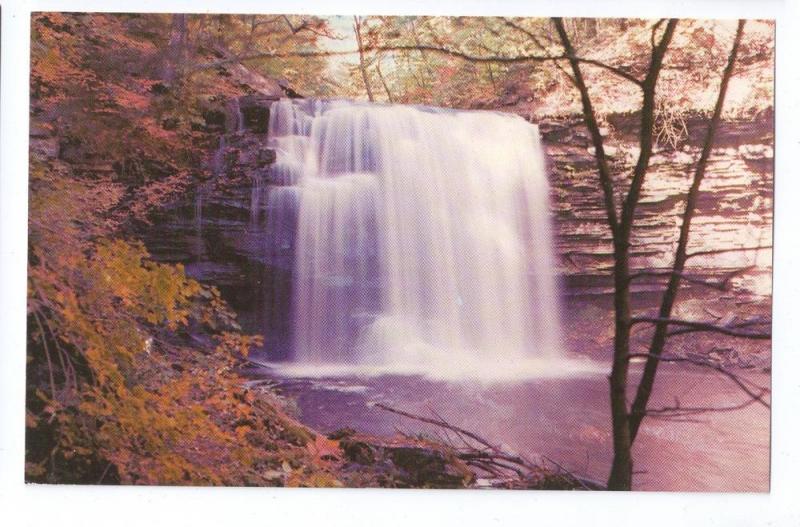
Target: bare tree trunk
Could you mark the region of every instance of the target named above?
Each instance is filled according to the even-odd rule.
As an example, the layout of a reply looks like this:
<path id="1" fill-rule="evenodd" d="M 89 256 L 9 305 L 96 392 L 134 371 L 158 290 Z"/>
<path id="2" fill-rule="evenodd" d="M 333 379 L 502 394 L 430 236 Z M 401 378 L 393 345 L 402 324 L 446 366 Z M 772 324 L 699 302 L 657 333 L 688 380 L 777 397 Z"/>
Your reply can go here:
<path id="1" fill-rule="evenodd" d="M 615 452 L 608 484 L 609 490 L 630 490 L 632 485 L 633 460 L 631 450 L 633 439 L 631 435 L 627 405 L 627 390 L 630 343 L 631 310 L 630 301 L 630 269 L 629 260 L 630 238 L 636 208 L 652 154 L 656 85 L 667 49 L 678 21 L 673 19 L 668 22 L 658 46 L 653 50 L 647 75 L 642 84 L 643 94 L 640 129 L 640 153 L 627 196 L 623 202 L 619 228 L 619 238 L 615 244 L 615 339 L 614 356 L 610 381 L 610 392 Z"/>
<path id="2" fill-rule="evenodd" d="M 429 60 L 428 55 L 424 49 L 420 49 L 420 54 L 422 58 L 426 74 L 422 74 L 423 84 L 423 88 L 427 89 L 429 81 L 434 80 L 434 72 Z M 415 45 L 421 48 L 422 45 L 417 32 L 417 26 L 413 17 L 410 24 L 411 26 L 412 35 Z"/>
<path id="3" fill-rule="evenodd" d="M 580 67 L 579 61 L 575 59 L 575 51 L 562 20 L 557 18 L 553 20 L 566 54 L 573 58 L 569 59 L 576 86 L 580 92 L 585 122 L 592 138 L 601 186 L 603 190 L 608 224 L 612 232 L 615 260 L 614 270 L 615 284 L 614 304 L 615 314 L 614 363 L 610 379 L 611 393 L 612 420 L 615 460 L 612 478 L 618 485 L 630 487 L 630 475 L 626 483 L 623 476 L 632 473 L 631 443 L 628 431 L 625 386 L 627 375 L 627 366 L 616 359 L 620 355 L 627 356 L 629 348 L 629 327 L 630 309 L 628 297 L 627 278 L 628 259 L 626 250 L 621 242 L 610 169 L 605 154 L 602 137 L 594 109 Z"/>
<path id="4" fill-rule="evenodd" d="M 170 37 L 167 47 L 162 79 L 167 84 L 172 84 L 181 76 L 186 58 L 187 42 L 187 22 L 185 14 L 172 14 Z"/>
<path id="5" fill-rule="evenodd" d="M 393 97 L 390 90 L 388 85 L 382 73 L 380 66 L 380 57 L 376 61 L 375 66 L 378 76 L 386 93 L 389 104 L 394 102 Z"/>
<path id="6" fill-rule="evenodd" d="M 497 89 L 491 62 L 490 64 L 487 64 L 487 69 L 492 87 L 492 88 L 495 93 Z"/>
<path id="7" fill-rule="evenodd" d="M 363 48 L 363 43 L 361 33 L 361 22 L 359 16 L 354 16 L 354 29 L 356 34 L 359 56 L 359 66 L 369 101 L 374 103 L 374 98 L 368 76 L 365 58 Z"/>
<path id="8" fill-rule="evenodd" d="M 586 18 L 584 19 L 586 34 L 587 38 L 592 39 L 596 37 L 598 32 L 598 20 L 595 18 Z"/>
<path id="9" fill-rule="evenodd" d="M 612 490 L 631 490 L 633 463 L 631 452 L 632 441 L 626 397 L 630 346 L 631 309 L 630 302 L 630 266 L 629 259 L 630 237 L 636 207 L 652 153 L 655 103 L 655 87 L 667 49 L 672 38 L 677 21 L 672 19 L 668 24 L 657 47 L 653 51 L 647 76 L 641 84 L 643 92 L 642 114 L 640 128 L 640 153 L 628 193 L 623 203 L 621 217 L 617 220 L 612 181 L 595 112 L 573 47 L 563 21 L 555 17 L 554 23 L 571 66 L 575 84 L 580 92 L 585 121 L 592 137 L 601 185 L 603 191 L 608 222 L 612 232 L 614 257 L 614 290 L 615 330 L 612 369 L 609 379 L 614 455 L 608 486 Z"/>
<path id="10" fill-rule="evenodd" d="M 740 20 L 726 67 L 723 73 L 718 96 L 706 135 L 700 157 L 697 163 L 692 184 L 688 193 L 672 270 L 667 286 L 662 297 L 659 313 L 659 319 L 669 319 L 677 296 L 682 275 L 687 258 L 687 250 L 691 224 L 695 210 L 700 188 L 714 141 L 714 136 L 720 120 L 729 82 L 732 75 L 740 44 L 745 22 Z M 656 325 L 643 375 L 638 387 L 636 396 L 631 408 L 630 425 L 631 440 L 635 439 L 642 421 L 646 414 L 646 409 L 652 390 L 659 362 L 659 358 L 664 348 L 668 335 L 669 323 L 660 323 Z"/>

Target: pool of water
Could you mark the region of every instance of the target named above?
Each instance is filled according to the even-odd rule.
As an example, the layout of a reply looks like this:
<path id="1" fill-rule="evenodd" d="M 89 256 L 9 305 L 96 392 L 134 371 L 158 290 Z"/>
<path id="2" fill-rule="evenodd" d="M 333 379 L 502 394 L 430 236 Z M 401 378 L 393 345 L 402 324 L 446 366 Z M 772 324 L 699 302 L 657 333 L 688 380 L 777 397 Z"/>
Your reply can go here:
<path id="1" fill-rule="evenodd" d="M 475 432 L 494 443 L 547 465 L 552 460 L 576 474 L 601 482 L 607 478 L 612 456 L 607 377 L 585 370 L 575 375 L 537 376 L 484 384 L 468 380 L 438 380 L 416 375 L 399 375 L 384 371 L 371 374 L 306 377 L 285 377 L 280 380 L 282 392 L 296 400 L 301 421 L 325 433 L 347 426 L 368 434 L 392 435 L 398 432 L 441 434 L 441 429 L 374 407 L 377 402 L 403 411 L 430 416 L 435 412 L 451 424 Z M 769 491 L 770 414 L 767 408 L 754 403 L 740 410 L 710 412 L 668 420 L 651 417 L 644 421 L 634 448 L 634 490 L 660 491 Z M 665 364 L 660 371 L 650 406 L 727 407 L 746 401 L 748 397 L 727 378 L 705 367 Z M 768 387 L 768 373 L 743 372 L 748 380 Z M 633 367 L 632 380 L 636 378 L 638 365 Z"/>

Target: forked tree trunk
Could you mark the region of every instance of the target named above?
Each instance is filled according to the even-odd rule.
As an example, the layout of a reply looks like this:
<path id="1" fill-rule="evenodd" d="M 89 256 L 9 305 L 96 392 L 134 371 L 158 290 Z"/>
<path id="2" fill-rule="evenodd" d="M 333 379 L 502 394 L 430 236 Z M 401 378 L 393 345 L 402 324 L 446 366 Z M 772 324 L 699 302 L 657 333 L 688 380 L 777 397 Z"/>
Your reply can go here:
<path id="1" fill-rule="evenodd" d="M 635 216 L 635 212 L 648 169 L 653 146 L 653 136 L 656 86 L 663 64 L 663 60 L 673 36 L 677 21 L 673 19 L 668 22 L 657 46 L 653 50 L 647 74 L 642 84 L 643 91 L 639 142 L 640 153 L 628 193 L 623 202 L 619 228 L 619 239 L 614 248 L 615 258 L 615 338 L 614 355 L 610 380 L 610 393 L 614 442 L 614 456 L 608 483 L 609 490 L 630 490 L 632 486 L 633 458 L 631 452 L 633 441 L 630 431 L 627 397 L 631 320 L 630 291 L 630 265 L 629 260 L 630 238 Z"/>
<path id="2" fill-rule="evenodd" d="M 609 226 L 612 232 L 614 260 L 614 293 L 615 327 L 613 358 L 609 386 L 614 454 L 608 485 L 609 490 L 630 490 L 632 482 L 633 461 L 631 452 L 632 442 L 627 404 L 627 390 L 630 343 L 631 310 L 630 299 L 630 264 L 629 260 L 630 238 L 636 207 L 648 168 L 652 151 L 656 85 L 667 49 L 674 33 L 677 21 L 669 20 L 657 46 L 653 49 L 647 75 L 640 85 L 643 93 L 640 130 L 640 153 L 626 198 L 623 202 L 618 222 L 611 175 L 607 162 L 597 119 L 574 49 L 562 20 L 555 18 L 554 23 L 571 66 L 575 84 L 580 93 L 585 121 L 592 137 Z"/>

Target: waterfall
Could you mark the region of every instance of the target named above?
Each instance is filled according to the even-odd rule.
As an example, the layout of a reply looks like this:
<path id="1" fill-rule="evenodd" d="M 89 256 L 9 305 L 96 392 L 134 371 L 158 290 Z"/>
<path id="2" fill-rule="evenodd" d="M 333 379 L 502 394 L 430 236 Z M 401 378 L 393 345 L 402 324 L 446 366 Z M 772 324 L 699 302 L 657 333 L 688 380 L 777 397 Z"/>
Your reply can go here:
<path id="1" fill-rule="evenodd" d="M 212 166 L 211 166 L 214 177 L 219 177 L 224 173 L 225 166 L 226 139 L 224 133 L 219 138 L 218 146 L 212 158 Z"/>
<path id="2" fill-rule="evenodd" d="M 359 102 L 283 99 L 272 104 L 268 139 L 277 152 L 277 163 L 270 169 L 266 241 L 277 251 L 293 251 L 293 321 L 295 362 L 310 364 L 432 365 L 469 363 L 515 365 L 519 360 L 556 358 L 561 355 L 559 310 L 550 227 L 548 185 L 537 127 L 514 115 L 479 111 L 456 111 L 414 106 L 368 104 Z"/>
<path id="3" fill-rule="evenodd" d="M 238 97 L 234 97 L 229 100 L 227 104 L 227 108 L 226 123 L 225 127 L 227 132 L 233 132 L 240 133 L 244 132 L 245 128 L 244 116 L 241 108 L 241 104 Z M 233 121 L 231 124 L 231 116 Z"/>

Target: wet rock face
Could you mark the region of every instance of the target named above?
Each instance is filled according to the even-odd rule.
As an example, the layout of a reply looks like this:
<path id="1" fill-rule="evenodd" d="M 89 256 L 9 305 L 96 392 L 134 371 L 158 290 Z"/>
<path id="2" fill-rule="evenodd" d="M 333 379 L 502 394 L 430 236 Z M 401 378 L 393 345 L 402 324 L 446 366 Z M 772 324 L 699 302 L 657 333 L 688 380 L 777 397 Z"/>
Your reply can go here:
<path id="1" fill-rule="evenodd" d="M 218 286 L 226 299 L 239 314 L 242 325 L 248 331 L 267 334 L 264 348 L 271 350 L 277 358 L 288 356 L 287 343 L 291 340 L 288 316 L 275 316 L 290 311 L 291 261 L 277 267 L 268 259 L 263 218 L 253 216 L 254 205 L 261 195 L 254 193 L 254 181 L 265 179 L 270 165 L 275 162 L 276 152 L 266 146 L 265 135 L 269 118 L 269 107 L 276 98 L 260 95 L 253 95 L 234 100 L 212 100 L 207 114 L 216 116 L 206 125 L 208 129 L 220 129 L 218 147 L 208 153 L 206 161 L 210 173 L 216 174 L 211 180 L 199 183 L 192 193 L 152 218 L 153 226 L 143 231 L 141 235 L 153 257 L 159 260 L 185 264 L 188 275 Z"/>
<path id="2" fill-rule="evenodd" d="M 203 118 L 205 122 L 205 126 L 204 131 L 211 133 L 225 133 L 226 117 L 226 113 L 221 109 L 216 109 L 209 109 L 203 112 Z"/>

